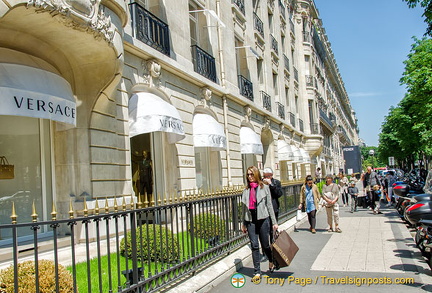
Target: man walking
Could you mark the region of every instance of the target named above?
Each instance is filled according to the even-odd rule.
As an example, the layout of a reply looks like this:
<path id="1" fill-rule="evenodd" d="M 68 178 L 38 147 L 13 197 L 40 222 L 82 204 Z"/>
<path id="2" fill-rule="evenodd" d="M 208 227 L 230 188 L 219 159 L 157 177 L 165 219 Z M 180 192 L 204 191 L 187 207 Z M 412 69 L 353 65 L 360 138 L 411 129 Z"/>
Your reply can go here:
<path id="1" fill-rule="evenodd" d="M 263 182 L 269 186 L 271 194 L 272 202 L 273 207 L 276 219 L 277 222 L 278 220 L 279 208 L 279 199 L 282 195 L 283 193 L 280 181 L 274 178 L 273 177 L 273 170 L 270 168 L 265 168 L 263 171 L 263 178 L 264 176 Z M 271 232 L 270 238 L 272 243 L 273 237 L 273 233 Z M 270 227 L 271 226 L 278 223 L 271 223 Z"/>
<path id="2" fill-rule="evenodd" d="M 364 190 L 365 190 L 370 201 L 371 207 L 373 211 L 374 214 L 377 214 L 379 210 L 379 204 L 381 203 L 376 204 L 376 201 L 380 199 L 375 195 L 373 188 L 376 184 L 377 185 L 381 188 L 381 183 L 378 176 L 376 172 L 373 171 L 371 166 L 367 166 L 367 171 L 364 176 L 363 184 Z"/>

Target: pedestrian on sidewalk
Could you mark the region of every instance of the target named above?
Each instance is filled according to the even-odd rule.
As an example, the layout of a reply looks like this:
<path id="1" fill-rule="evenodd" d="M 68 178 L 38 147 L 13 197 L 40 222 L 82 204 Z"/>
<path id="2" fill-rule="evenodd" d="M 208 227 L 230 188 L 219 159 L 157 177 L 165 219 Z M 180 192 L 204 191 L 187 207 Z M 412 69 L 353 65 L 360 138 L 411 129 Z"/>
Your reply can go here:
<path id="1" fill-rule="evenodd" d="M 381 188 L 381 184 L 378 176 L 376 172 L 373 171 L 371 166 L 367 166 L 367 171 L 364 176 L 363 184 L 364 190 L 365 190 L 370 202 L 371 208 L 372 209 L 374 214 L 377 214 L 377 210 L 379 207 L 379 201 L 378 203 L 378 207 L 377 209 L 376 200 L 377 200 L 373 191 L 373 186 L 377 185 Z"/>
<path id="2" fill-rule="evenodd" d="M 307 175 L 305 180 L 305 184 L 301 187 L 299 205 L 298 209 L 307 212 L 308 219 L 310 226 L 309 230 L 314 234 L 316 233 L 316 213 L 319 206 L 319 200 L 321 196 L 317 186 L 313 183 L 313 179 L 311 175 Z"/>
<path id="3" fill-rule="evenodd" d="M 279 206 L 279 199 L 282 195 L 283 193 L 280 181 L 274 178 L 273 177 L 273 171 L 272 169 L 267 167 L 268 168 L 264 168 L 263 173 L 263 183 L 269 186 L 270 191 L 271 195 L 273 209 L 275 214 L 276 222 L 275 221 L 276 225 L 278 222 Z M 270 243 L 273 243 L 273 231 L 270 231 Z M 272 227 L 274 223 L 275 222 L 271 222 L 269 227 Z"/>
<path id="4" fill-rule="evenodd" d="M 256 284 L 261 278 L 260 259 L 259 244 L 260 244 L 269 261 L 269 269 L 272 273 L 276 266 L 273 263 L 273 258 L 269 240 L 270 226 L 270 220 L 273 224 L 272 228 L 275 232 L 278 228 L 272 204 L 269 186 L 263 183 L 260 172 L 256 166 L 247 167 L 246 179 L 248 184 L 242 194 L 243 212 L 243 220 L 242 229 L 243 233 L 248 233 L 252 251 L 252 257 L 254 268 L 254 274 L 252 281 Z"/>
<path id="5" fill-rule="evenodd" d="M 356 212 L 357 212 L 357 198 L 359 194 L 359 191 L 357 187 L 356 186 L 356 182 L 351 180 L 350 185 L 348 188 L 348 194 L 350 195 L 351 199 L 351 213 Z"/>
<path id="6" fill-rule="evenodd" d="M 342 198 L 343 203 L 344 207 L 347 206 L 348 206 L 348 187 L 349 183 L 348 179 L 344 174 L 343 172 L 340 172 L 338 176 L 339 178 L 338 182 L 340 195 Z"/>
<path id="7" fill-rule="evenodd" d="M 339 227 L 339 207 L 338 203 L 339 193 L 339 189 L 338 185 L 333 182 L 333 176 L 329 174 L 325 177 L 326 183 L 322 188 L 322 197 L 325 202 L 326 211 L 327 215 L 328 229 L 327 227 L 328 232 L 333 232 L 333 219 L 335 226 L 335 232 L 341 233 L 343 231 Z"/>

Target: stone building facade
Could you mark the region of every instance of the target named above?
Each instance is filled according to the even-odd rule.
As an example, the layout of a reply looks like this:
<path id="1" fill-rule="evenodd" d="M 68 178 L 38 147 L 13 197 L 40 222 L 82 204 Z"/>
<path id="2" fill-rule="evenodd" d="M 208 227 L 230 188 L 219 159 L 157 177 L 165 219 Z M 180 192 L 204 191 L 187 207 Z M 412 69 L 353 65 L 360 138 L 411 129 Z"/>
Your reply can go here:
<path id="1" fill-rule="evenodd" d="M 19 221 L 30 221 L 32 201 L 41 219 L 48 219 L 54 203 L 60 217 L 67 217 L 71 204 L 77 209 L 81 209 L 84 198 L 91 207 L 95 201 L 125 197 L 130 200 L 139 193 L 150 203 L 160 204 L 166 199 L 182 195 L 185 190 L 199 189 L 205 192 L 245 183 L 245 169 L 251 165 L 273 168 L 276 176 L 284 182 L 300 180 L 320 166 L 324 173 L 336 173 L 343 167 L 342 146 L 358 144 L 357 122 L 317 10 L 313 0 L 177 0 L 139 0 L 128 2 L 117 0 L 92 1 L 84 0 L 16 0 L 0 2 L 0 153 L 14 169 L 12 178 L 0 179 L 0 221 L 8 224 L 12 202 L 20 205 Z"/>

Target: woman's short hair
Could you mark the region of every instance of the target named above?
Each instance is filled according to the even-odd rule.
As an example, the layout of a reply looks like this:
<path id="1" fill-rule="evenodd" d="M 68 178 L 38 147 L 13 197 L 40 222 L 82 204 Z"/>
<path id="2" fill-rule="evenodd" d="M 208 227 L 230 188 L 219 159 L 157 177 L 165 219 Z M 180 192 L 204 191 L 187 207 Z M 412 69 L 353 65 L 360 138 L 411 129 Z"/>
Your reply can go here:
<path id="1" fill-rule="evenodd" d="M 305 182 L 312 181 L 313 179 L 314 178 L 310 175 L 307 175 L 305 179 Z"/>

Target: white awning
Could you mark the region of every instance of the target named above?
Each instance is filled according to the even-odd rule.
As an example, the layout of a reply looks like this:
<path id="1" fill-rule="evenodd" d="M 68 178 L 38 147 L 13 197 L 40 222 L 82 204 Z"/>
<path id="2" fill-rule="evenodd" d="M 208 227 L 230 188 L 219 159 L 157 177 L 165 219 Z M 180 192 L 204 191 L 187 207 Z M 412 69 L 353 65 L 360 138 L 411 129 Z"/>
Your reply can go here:
<path id="1" fill-rule="evenodd" d="M 216 150 L 226 150 L 226 137 L 222 125 L 217 121 L 212 116 L 207 114 L 198 113 L 193 116 L 193 139 L 195 147 L 210 147 Z"/>
<path id="2" fill-rule="evenodd" d="M 291 145 L 291 148 L 294 156 L 294 160 L 293 163 L 303 163 L 303 156 L 299 148 L 298 149 L 295 145 Z"/>
<path id="3" fill-rule="evenodd" d="M 303 163 L 311 163 L 311 159 L 308 153 L 304 148 L 300 148 L 300 152 L 303 158 Z"/>
<path id="4" fill-rule="evenodd" d="M 175 107 L 155 94 L 147 92 L 137 92 L 129 99 L 129 136 L 133 137 L 140 134 L 155 132 L 159 131 L 167 133 L 168 143 L 174 143 L 185 138 L 184 127 L 179 113 Z"/>
<path id="5" fill-rule="evenodd" d="M 263 154 L 263 146 L 259 136 L 254 130 L 249 127 L 241 127 L 240 130 L 240 136 L 241 154 Z"/>
<path id="6" fill-rule="evenodd" d="M 293 161 L 294 159 L 294 155 L 291 147 L 285 140 L 279 139 L 277 143 L 278 155 L 279 161 Z"/>
<path id="7" fill-rule="evenodd" d="M 65 79 L 58 75 L 48 71 L 28 66 L 8 63 L 0 63 L 0 115 L 5 115 L 22 116 L 46 119 L 76 125 L 76 104 L 70 84 Z"/>

